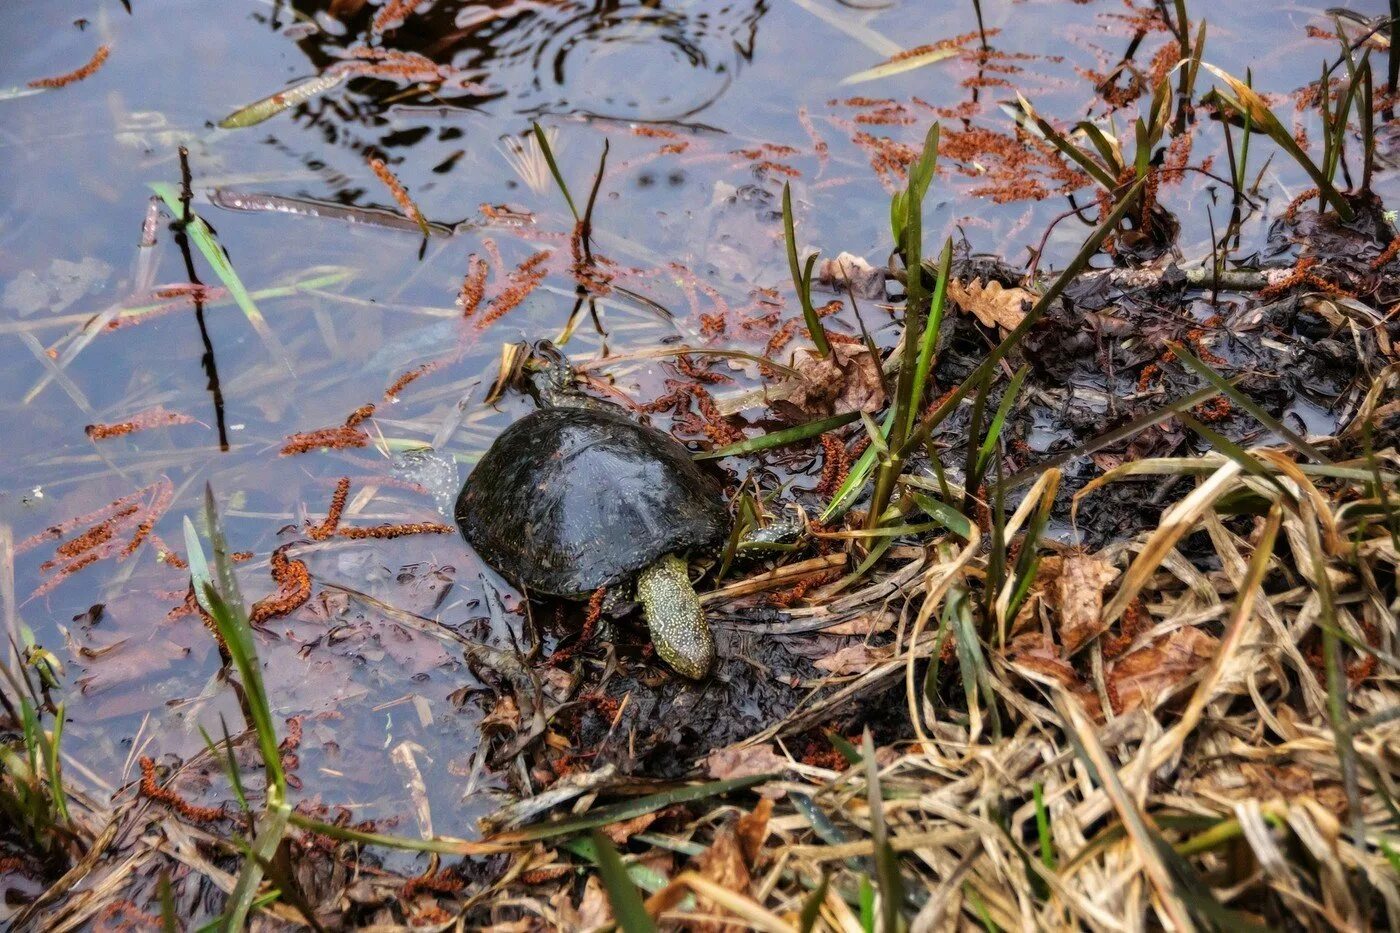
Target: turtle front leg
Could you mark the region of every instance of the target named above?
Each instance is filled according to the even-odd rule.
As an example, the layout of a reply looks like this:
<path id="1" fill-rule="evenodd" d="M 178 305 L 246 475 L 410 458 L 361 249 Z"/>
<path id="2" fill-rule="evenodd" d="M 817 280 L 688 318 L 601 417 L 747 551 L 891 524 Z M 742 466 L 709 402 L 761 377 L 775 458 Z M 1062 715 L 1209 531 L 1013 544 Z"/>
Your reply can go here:
<path id="1" fill-rule="evenodd" d="M 642 604 L 652 640 L 659 656 L 679 673 L 693 679 L 704 678 L 709 672 L 715 657 L 715 642 L 697 595 L 689 580 L 687 563 L 674 555 L 666 555 L 638 575 L 636 587 L 638 601 Z"/>

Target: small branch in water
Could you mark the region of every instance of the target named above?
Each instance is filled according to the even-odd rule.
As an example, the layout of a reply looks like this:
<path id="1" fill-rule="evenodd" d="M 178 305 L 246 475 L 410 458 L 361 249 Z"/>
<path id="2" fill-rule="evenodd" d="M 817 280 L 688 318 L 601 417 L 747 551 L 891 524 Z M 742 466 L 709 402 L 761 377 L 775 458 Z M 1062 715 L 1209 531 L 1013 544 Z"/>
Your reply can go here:
<path id="1" fill-rule="evenodd" d="M 201 362 L 208 378 L 207 386 L 213 399 L 221 452 L 229 449 L 224 400 L 213 346 L 206 323 L 202 284 L 196 272 L 186 228 L 192 219 L 190 204 L 192 198 L 189 154 L 186 147 L 181 146 L 178 151 L 181 167 L 181 195 L 182 216 L 176 223 L 175 239 L 184 260 L 189 284 L 202 287 L 189 295 L 194 303 L 196 319 L 204 348 Z"/>

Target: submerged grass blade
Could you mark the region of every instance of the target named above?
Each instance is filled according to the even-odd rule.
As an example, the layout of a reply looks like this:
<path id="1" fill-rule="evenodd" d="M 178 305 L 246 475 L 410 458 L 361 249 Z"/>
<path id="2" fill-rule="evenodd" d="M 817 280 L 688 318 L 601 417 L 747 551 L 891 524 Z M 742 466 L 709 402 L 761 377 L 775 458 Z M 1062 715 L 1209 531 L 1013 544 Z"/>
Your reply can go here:
<path id="1" fill-rule="evenodd" d="M 219 128 L 226 129 L 246 128 L 263 122 L 290 108 L 298 105 L 336 88 L 350 76 L 350 69 L 336 68 L 325 73 L 305 79 L 289 87 L 235 110 L 218 123 Z"/>
<path id="2" fill-rule="evenodd" d="M 294 372 L 287 352 L 271 329 L 206 222 L 191 210 L 186 232 L 232 296 L 262 341 L 274 355 L 290 372 Z M 161 182 L 154 182 L 149 185 L 177 219 L 184 218 L 184 209 L 179 194 L 174 186 Z"/>

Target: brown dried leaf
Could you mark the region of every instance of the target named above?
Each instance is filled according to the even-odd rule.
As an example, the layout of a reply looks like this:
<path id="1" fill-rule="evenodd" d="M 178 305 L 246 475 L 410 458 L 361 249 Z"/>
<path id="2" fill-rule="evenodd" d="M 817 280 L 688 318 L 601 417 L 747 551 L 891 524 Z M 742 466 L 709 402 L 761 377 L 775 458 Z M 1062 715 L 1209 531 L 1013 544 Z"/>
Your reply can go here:
<path id="1" fill-rule="evenodd" d="M 520 722 L 520 712 L 514 698 L 510 694 L 501 696 L 495 706 L 482 720 L 479 726 L 480 732 L 485 733 L 493 729 L 499 729 L 513 732 L 518 730 Z"/>
<path id="2" fill-rule="evenodd" d="M 863 345 L 840 343 L 831 345 L 831 354 L 823 360 L 810 350 L 799 350 L 792 366 L 801 374 L 775 386 L 775 393 L 784 396 L 772 403 L 773 410 L 782 417 L 794 422 L 804 421 L 857 411 L 872 413 L 883 407 L 886 399 L 880 362 Z"/>
<path id="3" fill-rule="evenodd" d="M 861 615 L 822 629 L 822 634 L 845 636 L 865 636 L 882 633 L 891 630 L 898 618 L 892 611 L 877 611 L 865 615 Z"/>
<path id="4" fill-rule="evenodd" d="M 751 868 L 755 866 L 763 844 L 768 834 L 768 825 L 773 809 L 772 799 L 762 798 L 751 813 L 741 816 L 737 822 L 735 830 L 741 851 L 747 863 Z"/>
<path id="5" fill-rule="evenodd" d="M 767 833 L 773 802 L 764 798 L 753 812 L 742 817 L 732 826 L 726 826 L 719 830 L 712 845 L 694 859 L 695 870 L 702 876 L 727 890 L 746 895 L 750 894 L 753 867 Z M 709 921 L 695 924 L 692 928 L 698 931 L 728 932 L 739 928 L 730 923 Z M 704 898 L 699 898 L 700 912 L 722 915 L 724 909 Z"/>
<path id="6" fill-rule="evenodd" d="M 1156 701 L 1213 658 L 1219 646 L 1218 639 L 1195 628 L 1179 629 L 1124 657 L 1111 665 L 1107 675 L 1110 696 L 1115 697 L 1120 714 L 1141 705 L 1151 708 Z"/>
<path id="7" fill-rule="evenodd" d="M 1009 661 L 1015 665 L 1054 680 L 1072 693 L 1081 686 L 1080 678 L 1070 664 L 1061 657 L 1053 641 L 1045 634 L 1037 631 L 1025 633 L 1014 638 L 1009 646 L 1007 656 Z"/>
<path id="8" fill-rule="evenodd" d="M 577 913 L 580 921 L 580 929 L 595 929 L 612 923 L 614 919 L 610 903 L 596 873 L 589 875 Z"/>
<path id="9" fill-rule="evenodd" d="M 1111 565 L 1094 556 L 1076 554 L 1065 556 L 1059 574 L 1049 592 L 1049 596 L 1060 615 L 1060 639 L 1066 656 L 1071 655 L 1090 639 L 1104 630 L 1101 621 L 1104 588 L 1118 577 L 1119 571 Z"/>
<path id="10" fill-rule="evenodd" d="M 844 647 L 830 655 L 812 662 L 816 668 L 838 675 L 862 674 L 892 655 L 887 647 L 873 647 L 861 641 Z"/>
<path id="11" fill-rule="evenodd" d="M 712 750 L 706 759 L 709 776 L 719 780 L 779 772 L 787 768 L 788 764 L 787 760 L 775 752 L 770 744 L 763 744 L 740 747 L 731 747 Z"/>
<path id="12" fill-rule="evenodd" d="M 616 845 L 623 845 L 635 834 L 646 830 L 659 816 L 661 812 L 651 812 L 631 819 L 605 825 L 599 830 L 610 839 Z"/>
<path id="13" fill-rule="evenodd" d="M 984 326 L 991 327 L 999 326 L 1008 331 L 1019 325 L 1026 315 L 1027 302 L 1034 303 L 1036 297 L 1030 292 L 1020 287 L 1006 288 L 996 281 L 984 283 L 974 280 L 965 284 L 959 281 L 950 279 L 947 288 L 948 295 L 965 312 L 975 315 Z"/>

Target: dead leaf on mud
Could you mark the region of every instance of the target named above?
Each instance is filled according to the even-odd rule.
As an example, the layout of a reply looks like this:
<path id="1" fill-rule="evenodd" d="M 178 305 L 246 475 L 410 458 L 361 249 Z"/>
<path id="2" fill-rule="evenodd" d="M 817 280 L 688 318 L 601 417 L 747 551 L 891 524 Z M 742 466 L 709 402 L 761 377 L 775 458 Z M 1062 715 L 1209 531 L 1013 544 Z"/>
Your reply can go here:
<path id="1" fill-rule="evenodd" d="M 882 633 L 890 630 L 897 620 L 896 614 L 888 611 L 876 611 L 865 615 L 861 615 L 821 629 L 822 634 L 842 636 L 865 636 Z"/>
<path id="2" fill-rule="evenodd" d="M 719 780 L 780 772 L 788 767 L 787 759 L 776 753 L 770 744 L 715 749 L 710 752 L 706 760 L 709 777 Z"/>
<path id="3" fill-rule="evenodd" d="M 613 913 L 606 894 L 597 875 L 592 873 L 588 878 L 577 912 L 579 920 L 579 929 L 590 930 L 613 923 Z"/>
<path id="4" fill-rule="evenodd" d="M 768 834 L 768 825 L 773 809 L 772 799 L 762 798 L 752 811 L 739 818 L 735 829 L 742 853 L 748 865 L 752 868 L 756 863 L 764 842 Z"/>
<path id="5" fill-rule="evenodd" d="M 1013 664 L 1051 679 L 1072 692 L 1083 686 L 1081 680 L 1071 665 L 1061 657 L 1058 649 L 1051 638 L 1042 632 L 1036 631 L 1017 635 L 1008 647 L 1007 658 Z"/>
<path id="6" fill-rule="evenodd" d="M 1060 616 L 1059 636 L 1066 656 L 1072 655 L 1091 638 L 1104 630 L 1100 620 L 1103 603 L 1103 593 L 1106 586 L 1118 577 L 1119 571 L 1101 559 L 1090 555 L 1072 554 L 1062 558 L 1058 575 L 1048 594 Z M 1056 560 L 1051 556 L 1046 562 Z"/>
<path id="7" fill-rule="evenodd" d="M 877 664 L 886 660 L 891 656 L 887 647 L 874 647 L 862 642 L 846 646 L 828 656 L 813 662 L 815 667 L 836 675 L 847 675 L 864 673 Z"/>
<path id="8" fill-rule="evenodd" d="M 511 695 L 505 694 L 500 697 L 495 706 L 482 720 L 479 727 L 480 731 L 484 734 L 494 729 L 499 729 L 513 732 L 518 731 L 520 722 L 520 713 L 515 700 Z"/>
<path id="9" fill-rule="evenodd" d="M 1119 714 L 1140 706 L 1151 707 L 1163 696 L 1211 660 L 1220 645 L 1217 639 L 1195 628 L 1179 629 L 1143 648 L 1126 655 L 1111 666 L 1107 675 L 1111 696 L 1116 697 Z"/>
<path id="10" fill-rule="evenodd" d="M 884 406 L 886 397 L 880 363 L 863 344 L 832 344 L 830 355 L 824 359 L 818 357 L 813 350 L 802 349 L 796 355 L 792 365 L 801 375 L 787 379 L 774 387 L 774 394 L 783 396 L 772 403 L 773 410 L 782 417 L 794 422 L 804 421 L 857 411 L 872 413 Z"/>
<path id="11" fill-rule="evenodd" d="M 767 834 L 769 817 L 772 810 L 772 801 L 765 799 L 760 801 L 753 812 L 742 817 L 732 826 L 725 826 L 719 830 L 713 843 L 694 859 L 695 870 L 704 877 L 727 890 L 747 896 L 750 892 L 753 869 Z M 735 928 L 727 922 L 702 922 L 694 925 L 693 929 L 703 931 L 723 931 Z M 699 901 L 701 912 L 722 915 L 723 909 L 701 897 Z"/>
<path id="12" fill-rule="evenodd" d="M 976 280 L 965 283 L 950 279 L 947 288 L 948 294 L 963 311 L 975 315 L 984 326 L 991 327 L 999 326 L 1008 331 L 1019 325 L 1026 315 L 1028 306 L 1026 302 L 1034 303 L 1035 297 L 1031 292 L 1019 287 L 1007 288 L 994 280 L 986 283 Z"/>

